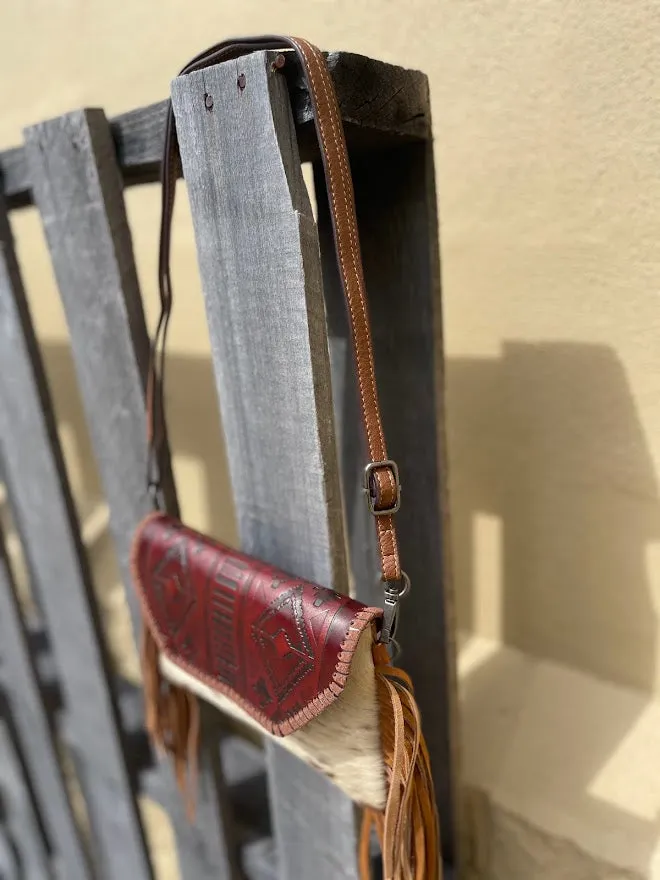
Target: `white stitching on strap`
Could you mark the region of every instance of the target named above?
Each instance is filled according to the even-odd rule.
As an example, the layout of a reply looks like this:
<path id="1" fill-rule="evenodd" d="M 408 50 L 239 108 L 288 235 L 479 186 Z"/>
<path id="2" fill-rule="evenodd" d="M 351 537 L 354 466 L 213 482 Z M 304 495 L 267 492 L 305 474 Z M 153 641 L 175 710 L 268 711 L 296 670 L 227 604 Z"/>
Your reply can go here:
<path id="1" fill-rule="evenodd" d="M 300 41 L 299 47 L 311 68 L 312 64 L 319 74 L 329 112 L 329 117 L 333 138 L 339 161 L 339 168 L 342 186 L 341 193 L 346 216 L 349 221 L 349 246 L 352 258 L 351 266 L 359 295 L 363 324 L 367 331 L 365 337 L 367 342 L 369 375 L 372 395 L 377 400 L 373 361 L 366 306 L 355 250 L 352 239 L 352 232 L 354 217 L 348 197 L 348 189 L 345 171 L 345 159 L 342 141 L 338 136 L 335 102 L 331 98 L 326 83 L 327 70 L 321 62 L 313 48 L 305 41 Z M 366 401 L 360 367 L 358 362 L 358 376 L 371 456 L 380 457 L 380 451 L 374 447 L 366 411 Z M 338 229 L 338 247 L 341 265 L 344 272 L 344 281 L 349 282 L 342 250 L 341 234 Z M 381 447 L 384 451 L 384 440 L 377 410 L 375 417 Z M 336 202 L 334 190 L 334 182 L 330 174 L 329 181 L 333 203 L 336 212 Z M 310 77 L 310 83 L 318 106 L 318 100 L 315 81 Z M 356 327 L 355 315 L 349 296 L 348 301 L 354 326 Z M 325 138 L 323 133 L 324 119 L 319 117 L 319 123 L 325 147 Z M 303 44 L 310 49 L 309 53 L 303 48 Z"/>
<path id="2" fill-rule="evenodd" d="M 369 354 L 368 361 L 370 383 L 375 405 L 374 416 L 381 449 L 374 448 L 367 419 L 367 430 L 371 456 L 375 461 L 386 457 L 386 447 L 378 407 L 377 388 L 375 378 L 373 350 L 370 336 L 363 276 L 360 269 L 361 265 L 357 257 L 359 246 L 355 213 L 348 197 L 351 178 L 344 144 L 338 136 L 340 130 L 341 122 L 327 67 L 321 60 L 312 46 L 305 41 L 300 41 L 310 48 L 311 58 L 301 49 L 308 63 L 313 59 L 319 73 L 330 115 L 333 137 L 336 146 L 343 189 L 342 195 L 348 221 L 349 243 L 352 260 L 352 267 L 356 282 L 363 317 L 367 330 L 365 334 Z M 392 471 L 388 468 L 386 472 L 390 490 L 395 498 L 397 488 Z M 357 370 L 363 404 L 365 403 L 362 386 L 362 378 Z M 315 83 L 311 81 L 312 88 L 316 99 Z"/>
<path id="3" fill-rule="evenodd" d="M 372 347 L 365 295 L 357 252 L 359 247 L 354 204 L 348 200 L 352 185 L 344 140 L 338 135 L 341 130 L 341 121 L 327 67 L 314 48 L 307 41 L 292 38 L 292 42 L 300 51 L 310 69 L 314 67 L 320 77 L 328 107 L 331 130 L 338 158 L 341 183 L 341 193 L 348 222 L 349 245 L 351 256 L 351 265 L 359 296 L 364 335 L 367 345 L 369 378 L 374 405 L 373 415 L 376 425 L 380 448 L 374 447 L 368 416 L 362 373 L 358 359 L 356 364 L 363 412 L 365 416 L 365 426 L 372 459 L 378 460 L 387 456 L 379 410 Z M 378 518 L 378 531 L 380 539 L 386 539 L 389 533 L 391 544 L 391 552 L 386 554 L 384 546 L 381 552 L 384 567 L 388 557 L 393 557 L 396 571 L 400 571 L 400 564 L 392 517 L 388 516 L 387 523 Z M 348 276 L 343 250 L 342 235 L 336 223 L 337 235 L 337 248 L 344 284 L 348 286 Z M 329 172 L 328 183 L 333 209 L 337 216 L 337 201 L 333 176 Z M 317 114 L 318 127 L 324 150 L 328 154 L 325 130 L 325 119 Z M 357 325 L 351 297 L 346 296 L 352 322 L 353 334 L 357 340 Z M 316 107 L 319 103 L 315 80 L 309 76 L 309 81 Z M 396 494 L 396 484 L 391 470 L 387 468 L 387 476 L 391 491 Z"/>

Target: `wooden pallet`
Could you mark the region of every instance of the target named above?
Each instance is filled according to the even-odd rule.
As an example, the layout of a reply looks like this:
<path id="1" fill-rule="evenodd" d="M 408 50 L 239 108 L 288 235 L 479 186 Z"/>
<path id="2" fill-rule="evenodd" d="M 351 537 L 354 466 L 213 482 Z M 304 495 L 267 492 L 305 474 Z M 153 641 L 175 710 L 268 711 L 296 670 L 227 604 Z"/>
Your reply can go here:
<path id="1" fill-rule="evenodd" d="M 86 418 L 110 513 L 110 524 L 136 635 L 141 625 L 128 565 L 130 535 L 151 504 L 146 491 L 145 397 L 148 339 L 123 196 L 124 187 L 153 182 L 158 176 L 166 107 L 164 102 L 108 120 L 101 109 L 83 109 L 25 129 L 23 146 L 0 153 L 0 461 L 9 504 L 25 553 L 38 612 L 28 619 L 18 603 L 8 555 L 0 553 L 0 873 L 1 877 L 144 880 L 155 872 L 136 798 L 146 792 L 168 812 L 174 831 L 181 876 L 186 880 L 252 877 L 286 880 L 357 879 L 355 807 L 325 779 L 270 742 L 262 749 L 227 734 L 220 716 L 210 709 L 203 712 L 197 820 L 189 824 L 169 766 L 153 758 L 144 733 L 140 695 L 114 672 L 100 626 L 99 611 L 56 429 L 53 406 L 10 232 L 10 212 L 34 203 L 39 209 L 67 321 Z M 262 52 L 173 81 L 173 102 L 192 214 L 241 546 L 275 564 L 326 585 L 349 565 L 356 596 L 369 604 L 382 602 L 370 518 L 359 489 L 364 455 L 345 309 L 334 262 L 329 216 L 306 86 L 294 62 L 274 72 L 272 53 Z M 425 75 L 346 53 L 327 57 L 340 101 L 351 156 L 386 435 L 405 487 L 399 519 L 402 558 L 413 583 L 401 623 L 402 661 L 415 681 L 433 764 L 446 860 L 455 861 L 459 810 L 451 584 L 447 557 L 441 313 L 436 208 L 428 87 Z M 62 770 L 62 752 L 70 754 L 85 805 L 82 821 Z M 300 163 L 313 162 L 319 216 L 315 222 Z M 176 490 L 170 471 L 165 475 L 168 504 L 176 509 Z M 213 112 L 205 106 L 205 94 L 213 94 Z M 247 86 L 236 88 L 238 68 Z"/>

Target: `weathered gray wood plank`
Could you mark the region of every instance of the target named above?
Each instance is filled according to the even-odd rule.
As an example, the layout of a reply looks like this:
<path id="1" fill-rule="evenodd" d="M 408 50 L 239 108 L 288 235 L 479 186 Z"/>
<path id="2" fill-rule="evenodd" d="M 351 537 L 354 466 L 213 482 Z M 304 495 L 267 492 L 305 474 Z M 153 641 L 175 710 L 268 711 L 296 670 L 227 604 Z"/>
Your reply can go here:
<path id="1" fill-rule="evenodd" d="M 434 169 L 431 144 L 411 144 L 373 156 L 350 156 L 374 343 L 377 381 L 389 454 L 399 463 L 403 493 L 397 522 L 402 564 L 413 582 L 410 596 L 403 600 L 398 634 L 404 650 L 399 662 L 413 675 L 432 762 L 441 823 L 445 860 L 454 861 L 457 852 L 459 776 L 453 599 L 449 553 L 447 483 L 445 443 L 442 324 Z M 348 338 L 347 318 L 335 262 L 331 228 L 321 170 L 316 173 L 318 212 L 333 366 L 337 422 L 341 432 L 340 446 L 352 565 L 357 594 L 364 602 L 382 602 L 372 519 L 358 490 L 366 454 L 358 420 L 356 383 Z"/>
<path id="2" fill-rule="evenodd" d="M 427 110 L 425 77 L 421 73 L 346 52 L 331 52 L 328 56 L 328 65 L 336 86 L 349 141 L 355 146 L 382 145 L 393 140 L 430 138 L 430 121 Z M 151 182 L 158 180 L 167 105 L 164 101 L 114 117 L 111 128 L 117 151 L 118 161 L 127 185 Z M 24 151 L 19 147 L 0 152 L 0 192 L 4 193 L 11 208 L 31 204 L 31 182 Z M 312 128 L 312 111 L 308 89 L 301 76 L 299 66 L 293 61 L 286 67 L 303 160 L 313 159 L 316 149 Z"/>
<path id="3" fill-rule="evenodd" d="M 141 621 L 139 603 L 132 587 L 129 560 L 131 539 L 137 523 L 152 509 L 146 486 L 147 460 L 145 394 L 149 345 L 122 190 L 108 125 L 102 110 L 81 110 L 31 127 L 25 130 L 25 147 L 36 202 L 40 214 L 70 333 L 76 373 L 93 445 L 110 510 L 110 523 L 135 630 L 139 632 Z M 164 484 L 170 509 L 177 506 L 168 458 L 165 462 Z"/>
<path id="4" fill-rule="evenodd" d="M 173 97 L 185 177 L 191 205 L 241 543 L 246 551 L 319 583 L 346 590 L 346 568 L 317 233 L 302 177 L 286 83 L 280 75 L 271 71 L 268 54 L 260 53 L 174 80 Z M 267 747 L 271 799 L 280 878 L 348 879 L 357 877 L 355 823 L 353 805 L 326 780 L 270 743 Z M 213 95 L 214 111 L 205 109 L 205 94 Z M 245 89 L 237 89 L 237 74 L 245 73 Z"/>
<path id="5" fill-rule="evenodd" d="M 278 870 L 278 861 L 273 838 L 268 838 L 249 843 L 243 848 L 243 869 L 248 880 L 281 880 Z"/>
<path id="6" fill-rule="evenodd" d="M 110 510 L 110 524 L 137 639 L 141 629 L 141 613 L 133 586 L 130 565 L 131 540 L 138 523 L 152 508 L 146 486 L 147 460 L 145 395 L 149 345 L 123 197 L 121 180 L 108 123 L 101 110 L 80 110 L 26 130 L 26 149 L 35 199 L 41 215 L 69 329 L 76 370 L 96 458 Z M 224 788 L 218 766 L 208 759 L 212 750 L 203 743 L 201 751 L 202 766 L 196 824 L 190 825 L 169 764 L 162 763 L 157 783 L 150 773 L 150 786 L 170 813 L 176 833 L 181 869 L 186 877 L 216 879 L 237 876 L 237 856 L 222 827 Z M 178 509 L 168 454 L 163 455 L 161 470 L 168 509 L 175 515 Z M 203 731 L 203 741 L 208 733 L 216 744 L 218 732 Z"/>
<path id="7" fill-rule="evenodd" d="M 35 792 L 54 853 L 54 860 L 59 880 L 84 880 L 91 876 L 72 813 L 36 669 L 29 647 L 28 638 L 16 597 L 13 579 L 4 547 L 4 539 L 0 529 L 0 688 L 3 693 L 24 754 L 38 785 Z"/>
<path id="8" fill-rule="evenodd" d="M 19 873 L 19 867 L 17 861 L 17 854 L 7 828 L 0 817 L 0 880 L 21 880 Z M 0 809 L 2 806 L 0 792 Z"/>
<path id="9" fill-rule="evenodd" d="M 23 880 L 46 880 L 54 877 L 51 867 L 47 845 L 32 797 L 32 787 L 38 776 L 31 781 L 26 778 L 24 764 L 19 751 L 18 745 L 9 725 L 3 721 L 0 714 L 0 796 L 2 800 L 8 837 L 13 844 L 19 877 Z"/>
<path id="10" fill-rule="evenodd" d="M 54 656 L 61 675 L 66 704 L 67 734 L 92 783 L 85 792 L 101 866 L 107 878 L 150 878 L 152 873 L 126 758 L 114 689 L 87 563 L 59 443 L 49 392 L 12 244 L 8 221 L 3 213 L 0 230 L 0 446 L 10 503 L 31 573 L 34 592 L 49 629 Z"/>

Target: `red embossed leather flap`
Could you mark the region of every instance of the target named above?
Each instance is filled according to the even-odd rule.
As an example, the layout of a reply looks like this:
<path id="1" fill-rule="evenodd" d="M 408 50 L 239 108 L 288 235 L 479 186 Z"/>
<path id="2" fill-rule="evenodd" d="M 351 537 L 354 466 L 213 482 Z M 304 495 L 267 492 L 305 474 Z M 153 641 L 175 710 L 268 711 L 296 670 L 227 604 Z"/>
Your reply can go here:
<path id="1" fill-rule="evenodd" d="M 133 549 L 133 571 L 148 625 L 161 650 L 181 668 L 234 701 L 272 733 L 282 736 L 297 730 L 330 705 L 343 690 L 360 634 L 382 613 L 378 608 L 369 608 L 348 597 L 292 576 L 210 539 L 159 512 L 146 518 L 136 533 Z"/>

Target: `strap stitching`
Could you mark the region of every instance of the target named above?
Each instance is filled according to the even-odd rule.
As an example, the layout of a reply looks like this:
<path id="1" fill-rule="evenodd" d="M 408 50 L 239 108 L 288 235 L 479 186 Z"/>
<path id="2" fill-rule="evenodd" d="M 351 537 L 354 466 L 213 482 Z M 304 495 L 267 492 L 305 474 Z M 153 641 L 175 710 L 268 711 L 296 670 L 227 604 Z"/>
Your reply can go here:
<path id="1" fill-rule="evenodd" d="M 333 136 L 340 165 L 340 173 L 344 190 L 342 194 L 348 222 L 349 245 L 352 258 L 352 266 L 355 277 L 364 322 L 368 328 L 368 319 L 362 278 L 356 253 L 358 247 L 355 212 L 350 209 L 347 196 L 348 187 L 347 180 L 348 169 L 346 151 L 342 148 L 337 136 L 337 124 L 338 110 L 336 101 L 332 100 L 327 86 L 329 75 L 327 68 L 307 41 L 301 40 L 311 50 L 311 56 L 319 73 L 330 115 Z M 373 350 L 369 331 L 365 335 L 369 355 L 367 359 L 373 400 L 376 404 L 373 415 L 381 448 L 375 448 L 371 439 L 368 418 L 365 418 L 371 454 L 375 461 L 386 457 L 386 449 L 381 420 L 377 405 L 377 388 L 375 380 Z M 390 468 L 386 472 L 390 490 L 393 498 L 396 497 L 396 485 Z M 310 77 L 310 82 L 316 98 L 315 84 Z M 300 47 L 306 59 L 310 60 L 301 45 Z M 358 368 L 358 378 L 361 385 L 360 371 Z M 366 404 L 362 393 L 363 405 Z"/>
<path id="2" fill-rule="evenodd" d="M 374 416 L 383 454 L 385 456 L 385 448 L 382 426 L 379 418 L 373 356 L 364 294 L 356 258 L 355 239 L 355 221 L 354 210 L 350 209 L 347 195 L 348 189 L 346 181 L 347 162 L 345 154 L 341 147 L 337 131 L 337 118 L 338 110 L 335 102 L 331 101 L 325 79 L 329 76 L 327 69 L 321 62 L 317 54 L 308 42 L 294 40 L 310 67 L 312 59 L 315 67 L 320 76 L 329 113 L 330 124 L 339 162 L 339 168 L 342 185 L 342 195 L 348 221 L 349 245 L 351 253 L 353 273 L 355 277 L 363 317 L 366 327 L 365 338 L 367 345 L 369 369 L 374 406 Z M 387 559 L 394 558 L 395 578 L 400 572 L 400 567 L 396 537 L 392 517 L 388 516 L 386 523 L 379 520 L 377 530 L 379 537 L 381 560 L 386 575 Z M 358 380 L 365 418 L 365 427 L 369 442 L 371 455 L 378 457 L 379 451 L 374 448 L 366 405 L 364 390 L 359 361 L 356 356 Z M 346 283 L 348 279 L 341 244 L 341 233 L 339 233 L 338 253 Z M 319 128 L 325 151 L 328 154 L 324 130 L 324 119 L 318 114 Z M 334 182 L 330 173 L 328 178 L 334 210 L 337 211 Z M 395 488 L 392 472 L 388 468 L 387 472 L 390 491 L 394 493 Z M 355 328 L 355 316 L 350 295 L 346 298 Z M 309 80 L 318 106 L 318 96 L 314 79 L 310 76 Z M 386 552 L 385 542 L 392 544 L 390 553 Z"/>
<path id="3" fill-rule="evenodd" d="M 365 418 L 365 426 L 371 454 L 373 454 L 374 446 L 369 421 L 363 381 L 360 368 L 359 359 L 356 355 L 356 362 L 362 407 Z M 310 67 L 312 58 L 315 63 L 316 70 L 320 72 L 320 66 L 315 54 L 309 54 L 302 46 L 312 46 L 304 41 L 299 41 L 292 40 L 298 47 Z M 341 241 L 342 235 L 337 224 L 338 237 L 338 253 L 345 282 L 348 283 L 348 275 Z M 335 183 L 332 175 L 328 173 L 328 181 L 332 203 L 336 216 L 338 211 L 335 188 Z M 325 134 L 325 122 L 321 115 L 317 114 L 319 129 L 326 155 L 329 155 Z M 356 321 L 355 312 L 351 296 L 349 294 L 346 298 L 350 312 L 354 335 L 357 342 Z M 337 153 L 341 153 L 334 125 L 334 118 L 330 116 L 333 137 Z M 309 76 L 309 82 L 314 94 L 315 101 L 318 107 L 318 95 L 314 78 Z M 345 191 L 342 191 L 345 213 L 350 214 Z M 359 291 L 359 281 L 354 264 L 352 267 Z M 329 106 L 329 100 L 324 82 L 323 82 L 326 100 Z M 340 164 L 340 174 L 343 182 L 343 169 Z"/>

